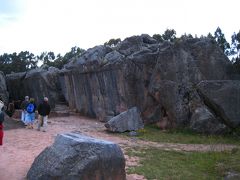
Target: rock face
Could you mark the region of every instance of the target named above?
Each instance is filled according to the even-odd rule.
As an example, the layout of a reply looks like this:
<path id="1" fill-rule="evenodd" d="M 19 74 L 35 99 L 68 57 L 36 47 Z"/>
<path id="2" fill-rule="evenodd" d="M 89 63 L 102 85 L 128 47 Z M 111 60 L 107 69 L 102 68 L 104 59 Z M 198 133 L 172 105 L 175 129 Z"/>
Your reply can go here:
<path id="1" fill-rule="evenodd" d="M 81 179 L 82 180 L 126 180 L 125 167 L 125 160 L 122 152 L 119 146 L 113 143 L 106 141 L 95 139 L 89 137 L 74 133 L 68 133 L 66 134 L 62 134 L 57 136 L 55 141 L 53 145 L 45 149 L 34 161 L 27 175 L 27 179 L 32 180 L 38 180 L 42 179 L 47 180 L 60 179 L 64 180 L 66 179 L 77 180 Z"/>
<path id="2" fill-rule="evenodd" d="M 42 69 L 37 69 L 29 71 L 30 72 L 16 73 L 7 75 L 6 79 L 7 85 L 9 91 L 10 99 L 19 100 L 24 100 L 24 97 L 27 95 L 34 98 L 36 103 L 40 103 L 45 95 L 49 98 L 49 102 L 52 107 L 54 107 L 56 102 L 60 100 L 61 98 L 61 88 L 59 80 L 59 70 L 55 68 L 49 68 L 48 70 Z"/>
<path id="3" fill-rule="evenodd" d="M 196 87 L 202 81 L 210 80 L 214 81 L 229 79 L 229 69 L 231 64 L 227 58 L 213 41 L 208 39 L 192 39 L 180 40 L 174 43 L 167 42 L 161 43 L 157 43 L 154 39 L 147 35 L 135 36 L 126 39 L 113 48 L 102 46 L 97 46 L 87 51 L 77 60 L 65 66 L 65 68 L 61 73 L 61 83 L 64 94 L 71 108 L 76 109 L 81 113 L 92 117 L 96 117 L 103 121 L 117 115 L 122 112 L 134 106 L 138 107 L 142 114 L 145 123 L 159 122 L 160 124 L 164 124 L 164 128 L 184 127 L 188 127 L 197 132 L 205 132 L 206 127 L 209 129 L 208 133 L 211 134 L 222 132 L 226 130 L 228 125 L 221 121 L 222 118 L 212 112 L 212 107 L 208 106 Z"/>
<path id="4" fill-rule="evenodd" d="M 212 134 L 226 132 L 239 127 L 239 122 L 236 117 L 239 117 L 239 111 L 231 110 L 232 104 L 239 104 L 237 91 L 239 85 L 238 81 L 231 81 L 231 78 L 235 77 L 231 71 L 231 63 L 214 41 L 206 38 L 200 38 L 178 39 L 175 43 L 167 42 L 159 43 L 154 39 L 147 35 L 132 36 L 119 43 L 114 47 L 105 46 L 101 45 L 87 50 L 85 53 L 71 61 L 63 70 L 50 72 L 44 71 L 7 76 L 7 82 L 11 98 L 22 98 L 27 94 L 36 98 L 46 95 L 50 97 L 51 103 L 59 101 L 60 97 L 69 103 L 69 108 L 75 110 L 83 115 L 93 117 L 105 122 L 132 107 L 136 107 L 140 110 L 144 123 L 158 123 L 162 129 L 187 127 L 197 132 Z M 223 106 L 223 102 L 228 99 L 215 98 L 214 93 L 228 98 L 228 91 L 216 91 L 215 87 L 210 86 L 209 81 L 215 84 L 226 80 L 230 83 L 223 83 L 226 88 L 235 93 L 230 96 L 231 102 Z M 15 92 L 16 87 L 21 91 Z M 206 82 L 209 87 L 203 86 Z M 65 98 L 61 97 L 62 93 Z"/>
<path id="5" fill-rule="evenodd" d="M 221 134 L 225 132 L 229 132 L 229 130 L 225 124 L 223 123 L 221 123 L 221 119 L 219 119 L 211 113 L 209 109 L 208 108 L 203 106 L 203 107 L 196 108 L 191 117 L 190 126 L 191 129 L 197 132 L 207 134 Z"/>
<path id="6" fill-rule="evenodd" d="M 7 89 L 5 77 L 3 73 L 3 72 L 0 71 L 0 99 L 5 103 L 3 104 L 7 104 L 8 102 L 8 97 L 9 99 L 8 95 L 9 96 Z"/>
<path id="7" fill-rule="evenodd" d="M 240 81 L 230 81 L 224 80 L 226 81 L 205 81 L 198 84 L 198 89 L 204 101 L 212 110 L 216 115 L 216 116 L 220 117 L 222 122 L 232 128 L 236 128 L 240 127 Z"/>
<path id="8" fill-rule="evenodd" d="M 114 117 L 108 121 L 105 125 L 105 126 L 109 131 L 113 132 L 117 132 L 134 131 L 143 128 L 144 126 L 142 119 L 141 120 L 139 109 L 138 111 L 137 107 L 133 107 L 127 111 L 123 112 L 120 114 Z"/>

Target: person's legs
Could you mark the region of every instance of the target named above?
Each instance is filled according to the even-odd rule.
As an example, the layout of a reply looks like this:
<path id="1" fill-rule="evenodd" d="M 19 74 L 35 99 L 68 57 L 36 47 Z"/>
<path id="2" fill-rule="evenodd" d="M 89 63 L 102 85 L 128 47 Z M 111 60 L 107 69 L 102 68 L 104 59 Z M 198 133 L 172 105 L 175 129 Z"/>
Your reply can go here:
<path id="1" fill-rule="evenodd" d="M 21 116 L 21 121 L 25 124 L 26 124 L 25 121 L 25 113 L 26 112 L 22 111 Z"/>
<path id="2" fill-rule="evenodd" d="M 35 113 L 31 113 L 31 127 L 33 130 L 33 126 L 35 121 Z"/>
<path id="3" fill-rule="evenodd" d="M 41 130 L 40 129 L 43 125 L 43 116 L 39 115 L 38 124 L 37 130 Z"/>
<path id="4" fill-rule="evenodd" d="M 25 125 L 27 125 L 26 128 L 30 128 L 31 122 L 31 115 L 29 113 L 25 113 Z"/>
<path id="5" fill-rule="evenodd" d="M 47 126 L 48 116 L 44 116 L 43 119 L 43 131 L 46 132 L 47 128 Z"/>

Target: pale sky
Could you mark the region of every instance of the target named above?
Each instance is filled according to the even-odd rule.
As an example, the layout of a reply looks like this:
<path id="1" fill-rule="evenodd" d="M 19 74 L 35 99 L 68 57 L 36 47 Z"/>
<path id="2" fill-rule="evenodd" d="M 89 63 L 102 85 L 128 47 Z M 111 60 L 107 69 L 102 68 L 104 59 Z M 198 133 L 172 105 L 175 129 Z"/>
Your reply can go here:
<path id="1" fill-rule="evenodd" d="M 143 0 L 44 0 L 0 0 L 0 54 L 24 51 L 26 50 L 38 55 L 42 52 L 47 51 L 51 51 L 63 55 L 75 46 L 86 49 L 102 44 L 112 38 L 119 38 L 123 39 L 134 35 L 148 34 L 152 36 L 154 34 L 162 34 L 167 28 L 176 30 L 178 36 L 185 33 L 195 35 L 207 35 L 209 31 L 213 34 L 219 25 L 229 42 L 232 34 L 240 30 L 239 12 L 240 0 Z"/>

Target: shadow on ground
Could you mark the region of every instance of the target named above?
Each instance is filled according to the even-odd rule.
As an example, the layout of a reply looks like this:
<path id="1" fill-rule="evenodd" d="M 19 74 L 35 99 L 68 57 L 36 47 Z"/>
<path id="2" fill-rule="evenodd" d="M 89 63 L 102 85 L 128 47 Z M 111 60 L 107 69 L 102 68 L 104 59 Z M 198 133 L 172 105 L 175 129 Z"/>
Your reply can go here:
<path id="1" fill-rule="evenodd" d="M 23 128 L 25 127 L 23 123 L 24 122 L 19 121 L 21 120 L 16 120 L 12 118 L 10 118 L 10 117 L 6 115 L 5 117 L 4 124 L 4 130 L 8 130 L 13 129 Z"/>

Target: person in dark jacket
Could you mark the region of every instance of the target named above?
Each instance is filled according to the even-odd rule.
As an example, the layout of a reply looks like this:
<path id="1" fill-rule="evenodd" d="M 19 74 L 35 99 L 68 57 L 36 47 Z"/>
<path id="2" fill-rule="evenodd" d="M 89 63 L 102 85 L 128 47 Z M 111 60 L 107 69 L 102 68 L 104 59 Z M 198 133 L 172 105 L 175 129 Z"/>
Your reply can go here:
<path id="1" fill-rule="evenodd" d="M 3 137 L 4 133 L 3 132 L 3 128 L 4 114 L 3 110 L 4 108 L 4 104 L 0 99 L 0 147 L 3 143 Z"/>
<path id="2" fill-rule="evenodd" d="M 45 96 L 43 102 L 39 104 L 38 109 L 39 118 L 38 122 L 38 126 L 37 131 L 38 129 L 40 132 L 41 128 L 42 126 L 42 131 L 45 132 L 46 132 L 47 126 L 48 117 L 50 113 L 51 109 L 49 104 L 48 102 L 48 98 L 46 97 Z"/>

